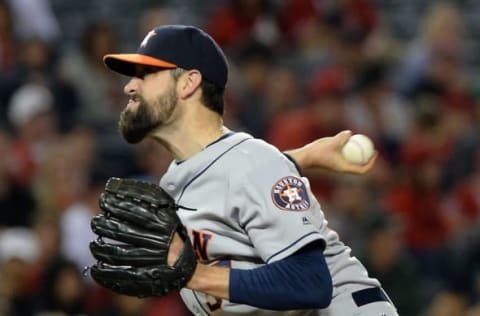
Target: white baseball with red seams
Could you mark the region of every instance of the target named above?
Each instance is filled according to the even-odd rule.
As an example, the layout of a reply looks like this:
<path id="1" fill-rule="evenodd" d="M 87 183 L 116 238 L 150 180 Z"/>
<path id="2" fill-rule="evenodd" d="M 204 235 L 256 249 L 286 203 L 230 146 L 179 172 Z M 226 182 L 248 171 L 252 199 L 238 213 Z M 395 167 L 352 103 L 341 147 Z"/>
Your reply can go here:
<path id="1" fill-rule="evenodd" d="M 352 135 L 342 149 L 342 153 L 345 159 L 353 163 L 362 165 L 367 163 L 373 155 L 375 151 L 373 142 L 368 136 L 361 134 Z"/>

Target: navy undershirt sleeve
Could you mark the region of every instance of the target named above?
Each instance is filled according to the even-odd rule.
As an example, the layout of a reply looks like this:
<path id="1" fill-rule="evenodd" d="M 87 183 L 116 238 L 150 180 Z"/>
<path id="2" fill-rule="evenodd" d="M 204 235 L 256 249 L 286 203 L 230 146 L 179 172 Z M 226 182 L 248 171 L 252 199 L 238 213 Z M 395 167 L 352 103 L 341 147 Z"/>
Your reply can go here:
<path id="1" fill-rule="evenodd" d="M 230 275 L 230 282 L 229 293 L 231 302 L 253 306 L 265 309 L 274 310 L 314 309 L 327 307 L 330 303 L 333 289 L 331 276 L 323 254 L 323 244 L 315 242 L 304 247 L 292 255 L 282 260 L 251 270 L 232 269 Z"/>

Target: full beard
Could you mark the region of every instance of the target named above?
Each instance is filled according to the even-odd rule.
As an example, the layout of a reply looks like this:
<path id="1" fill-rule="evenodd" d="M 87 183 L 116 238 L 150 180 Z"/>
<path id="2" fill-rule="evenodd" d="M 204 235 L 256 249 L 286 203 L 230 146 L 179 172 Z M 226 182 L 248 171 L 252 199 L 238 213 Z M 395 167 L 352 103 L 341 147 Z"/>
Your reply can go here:
<path id="1" fill-rule="evenodd" d="M 141 141 L 154 130 L 167 122 L 171 117 L 176 106 L 178 100 L 174 89 L 171 89 L 159 97 L 153 104 L 149 104 L 143 97 L 139 95 L 139 104 L 135 112 L 127 108 L 121 113 L 119 123 L 119 130 L 123 137 L 128 143 L 133 144 L 139 143 Z"/>

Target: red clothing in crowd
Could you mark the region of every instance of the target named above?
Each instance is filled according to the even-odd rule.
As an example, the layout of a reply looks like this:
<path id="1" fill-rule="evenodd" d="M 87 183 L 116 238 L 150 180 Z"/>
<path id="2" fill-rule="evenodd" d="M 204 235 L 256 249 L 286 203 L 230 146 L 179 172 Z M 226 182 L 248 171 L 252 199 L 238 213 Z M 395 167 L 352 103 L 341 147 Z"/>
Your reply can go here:
<path id="1" fill-rule="evenodd" d="M 424 191 L 420 191 L 410 186 L 405 185 L 401 185 L 392 189 L 386 196 L 387 209 L 399 215 L 404 227 L 404 238 L 410 248 L 416 250 L 436 248 L 444 242 L 448 234 L 448 226 L 441 210 L 441 195 L 436 190 Z"/>

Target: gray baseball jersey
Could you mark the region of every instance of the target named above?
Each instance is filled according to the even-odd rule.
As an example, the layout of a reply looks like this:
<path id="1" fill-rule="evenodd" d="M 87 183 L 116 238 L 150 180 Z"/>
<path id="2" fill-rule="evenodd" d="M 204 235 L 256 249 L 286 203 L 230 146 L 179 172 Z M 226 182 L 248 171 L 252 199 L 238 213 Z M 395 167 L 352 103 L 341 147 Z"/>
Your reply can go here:
<path id="1" fill-rule="evenodd" d="M 235 133 L 222 138 L 186 161 L 172 163 L 160 182 L 160 186 L 170 194 L 180 205 L 194 210 L 180 209 L 179 215 L 188 232 L 198 257 L 204 263 L 228 265 L 233 268 L 248 269 L 280 260 L 292 254 L 310 242 L 320 240 L 326 243 L 325 255 L 334 283 L 334 297 L 345 291 L 380 285 L 377 280 L 369 278 L 366 271 L 359 261 L 350 256 L 350 249 L 340 242 L 336 233 L 329 229 L 319 204 L 310 191 L 308 180 L 300 176 L 294 164 L 274 147 L 245 133 Z M 321 315 L 321 312 L 307 310 L 283 312 L 264 310 L 249 306 L 236 304 L 184 288 L 180 293 L 188 308 L 196 315 L 231 315 L 235 314 L 262 315 Z"/>

